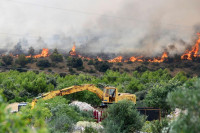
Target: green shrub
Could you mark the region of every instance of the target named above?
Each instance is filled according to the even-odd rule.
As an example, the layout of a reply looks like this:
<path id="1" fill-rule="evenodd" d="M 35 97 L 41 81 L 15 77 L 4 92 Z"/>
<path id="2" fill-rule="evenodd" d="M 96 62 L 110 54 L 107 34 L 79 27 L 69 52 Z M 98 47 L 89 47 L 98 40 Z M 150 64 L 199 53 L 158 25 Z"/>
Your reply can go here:
<path id="1" fill-rule="evenodd" d="M 51 66 L 50 62 L 48 60 L 44 59 L 39 61 L 35 64 L 39 67 L 46 68 Z"/>
<path id="2" fill-rule="evenodd" d="M 94 64 L 93 60 L 89 60 L 88 63 L 88 65 L 94 65 Z"/>
<path id="3" fill-rule="evenodd" d="M 115 104 L 110 105 L 107 110 L 107 114 L 108 116 L 103 121 L 104 128 L 106 133 L 114 133 L 112 132 L 118 133 L 122 133 L 120 132 L 126 133 L 139 131 L 142 127 L 144 123 L 144 117 L 140 115 L 138 111 L 136 110 L 135 105 L 133 102 L 124 100 L 126 101 L 121 101 Z"/>
<path id="4" fill-rule="evenodd" d="M 28 59 L 24 56 L 26 55 L 19 55 L 18 59 L 14 62 L 16 62 L 16 64 L 18 64 L 22 67 L 26 66 L 27 62 L 28 64 Z"/>
<path id="5" fill-rule="evenodd" d="M 102 62 L 96 61 L 95 64 L 95 68 L 100 72 L 106 72 L 109 68 L 110 70 L 110 66 L 108 62 Z"/>
<path id="6" fill-rule="evenodd" d="M 200 103 L 199 105 L 200 97 L 200 87 L 199 89 L 200 83 L 200 79 L 197 79 L 195 78 L 185 84 L 184 86 L 180 87 L 177 91 L 171 92 L 168 96 L 167 100 L 171 107 L 181 109 L 181 110 L 186 112 L 187 113 L 181 112 L 179 116 L 179 117 L 170 124 L 170 131 L 172 132 L 191 133 L 198 133 L 200 130 Z"/>
<path id="7" fill-rule="evenodd" d="M 9 55 L 6 55 L 2 57 L 2 60 L 5 65 L 11 65 L 13 60 L 13 57 Z"/>
<path id="8" fill-rule="evenodd" d="M 163 128 L 168 128 L 168 123 L 169 123 L 167 119 L 162 119 L 161 121 L 157 120 L 153 121 L 151 124 L 151 131 L 154 133 L 160 133 L 165 129 Z"/>
<path id="9" fill-rule="evenodd" d="M 53 53 L 50 55 L 50 60 L 51 58 L 52 62 L 63 62 L 63 56 L 62 55 L 58 53 L 57 49 L 54 49 Z"/>
<path id="10" fill-rule="evenodd" d="M 91 127 L 86 127 L 84 131 L 84 133 L 97 133 L 99 132 L 95 129 Z"/>
<path id="11" fill-rule="evenodd" d="M 72 66 L 74 68 L 79 68 L 83 67 L 83 62 L 81 58 L 69 58 L 67 61 L 67 65 L 70 66 Z"/>

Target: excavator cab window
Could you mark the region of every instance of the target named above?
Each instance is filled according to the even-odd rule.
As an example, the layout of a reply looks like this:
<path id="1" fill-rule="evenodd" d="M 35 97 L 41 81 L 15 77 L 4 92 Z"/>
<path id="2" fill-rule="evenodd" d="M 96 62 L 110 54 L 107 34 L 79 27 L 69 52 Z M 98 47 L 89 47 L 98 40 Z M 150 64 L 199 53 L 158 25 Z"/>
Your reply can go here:
<path id="1" fill-rule="evenodd" d="M 115 95 L 116 97 L 115 91 L 116 93 L 116 89 L 104 89 L 104 95 L 106 98 L 107 99 L 108 97 L 109 101 L 110 102 L 116 101 L 115 100 Z"/>

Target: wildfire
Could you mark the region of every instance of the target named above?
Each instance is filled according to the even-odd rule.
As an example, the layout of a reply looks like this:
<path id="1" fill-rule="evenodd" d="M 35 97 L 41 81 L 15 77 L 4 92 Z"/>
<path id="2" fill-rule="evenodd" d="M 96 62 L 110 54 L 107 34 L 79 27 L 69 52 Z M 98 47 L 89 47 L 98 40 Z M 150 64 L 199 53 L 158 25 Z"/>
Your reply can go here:
<path id="1" fill-rule="evenodd" d="M 121 56 L 119 56 L 113 59 L 108 60 L 108 62 L 112 63 L 115 62 L 122 62 L 123 57 Z"/>
<path id="2" fill-rule="evenodd" d="M 160 63 L 163 62 L 167 57 L 168 59 L 168 53 L 166 52 L 164 52 L 161 57 L 162 58 L 154 58 L 152 61 L 151 59 L 147 61 L 152 62 L 156 62 Z"/>
<path id="3" fill-rule="evenodd" d="M 44 47 L 41 53 L 41 54 L 36 55 L 32 56 L 34 58 L 48 57 L 49 55 L 49 49 L 45 48 Z M 31 55 L 27 56 L 25 57 L 27 58 L 31 58 L 31 56 Z"/>
<path id="4" fill-rule="evenodd" d="M 195 45 L 193 46 L 191 51 L 187 50 L 186 49 L 185 54 L 182 55 L 181 58 L 182 59 L 192 60 L 192 57 L 200 57 L 200 55 L 198 55 L 200 40 L 200 33 L 197 33 L 198 37 L 199 37 L 198 40 L 197 40 Z"/>
<path id="5" fill-rule="evenodd" d="M 76 54 L 76 48 L 75 44 L 74 44 L 70 52 L 69 51 L 70 55 L 75 56 Z"/>
<path id="6" fill-rule="evenodd" d="M 98 61 L 103 61 L 103 59 L 102 59 L 98 57 L 97 56 Z"/>
<path id="7" fill-rule="evenodd" d="M 143 59 L 139 59 L 142 57 L 135 57 L 133 56 L 129 58 L 129 61 L 134 62 L 136 61 L 143 62 Z M 127 60 L 127 62 L 128 62 L 128 61 Z"/>

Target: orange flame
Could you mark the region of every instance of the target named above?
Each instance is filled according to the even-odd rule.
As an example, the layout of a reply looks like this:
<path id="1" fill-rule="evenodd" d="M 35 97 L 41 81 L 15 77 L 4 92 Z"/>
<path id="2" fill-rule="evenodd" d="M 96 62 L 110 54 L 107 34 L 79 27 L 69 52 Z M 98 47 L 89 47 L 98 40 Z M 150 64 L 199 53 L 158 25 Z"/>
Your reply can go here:
<path id="1" fill-rule="evenodd" d="M 112 63 L 115 62 L 122 62 L 123 57 L 121 56 L 119 56 L 113 59 L 108 60 L 108 62 Z"/>
<path id="2" fill-rule="evenodd" d="M 151 62 L 155 62 L 159 63 L 163 62 L 167 57 L 168 59 L 168 53 L 166 52 L 164 52 L 161 57 L 162 58 L 154 58 L 152 61 L 151 59 L 147 61 Z"/>
<path id="3" fill-rule="evenodd" d="M 70 52 L 70 55 L 75 56 L 76 54 L 76 48 L 75 44 L 74 44 Z"/>
<path id="4" fill-rule="evenodd" d="M 42 54 L 34 55 L 33 58 L 38 58 L 45 57 L 49 56 L 48 52 L 49 54 L 49 50 L 47 48 L 43 48 L 42 52 L 40 53 Z"/>
<path id="5" fill-rule="evenodd" d="M 100 61 L 100 62 L 104 60 L 102 59 L 98 57 L 97 56 L 98 61 Z"/>
<path id="6" fill-rule="evenodd" d="M 136 61 L 143 62 L 143 59 L 139 59 L 143 56 L 139 57 L 135 57 L 133 56 L 129 58 L 129 61 L 134 62 Z"/>
<path id="7" fill-rule="evenodd" d="M 43 48 L 42 52 L 41 53 L 41 54 L 36 55 L 32 56 L 34 58 L 48 57 L 49 56 L 48 52 L 49 54 L 49 50 L 47 48 Z M 31 55 L 27 56 L 25 57 L 27 58 L 31 58 L 31 57 Z M 18 56 L 18 55 L 17 54 L 17 56 Z"/>
<path id="8" fill-rule="evenodd" d="M 199 50 L 200 38 L 200 33 L 197 33 L 198 37 L 199 37 L 198 40 L 197 40 L 195 45 L 193 46 L 191 51 L 187 50 L 186 49 L 185 54 L 182 55 L 181 58 L 182 59 L 192 60 L 192 57 L 200 57 L 198 54 Z"/>

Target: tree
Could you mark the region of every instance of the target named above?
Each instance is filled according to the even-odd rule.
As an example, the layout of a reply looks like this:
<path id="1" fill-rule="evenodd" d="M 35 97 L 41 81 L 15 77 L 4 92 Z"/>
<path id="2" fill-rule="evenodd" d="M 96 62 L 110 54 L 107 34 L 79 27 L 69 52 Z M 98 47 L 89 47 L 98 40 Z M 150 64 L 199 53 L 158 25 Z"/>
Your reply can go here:
<path id="1" fill-rule="evenodd" d="M 109 68 L 110 70 L 110 66 L 108 62 L 102 62 L 96 61 L 95 63 L 95 67 L 98 71 L 102 72 L 106 72 Z"/>
<path id="2" fill-rule="evenodd" d="M 182 111 L 178 117 L 178 119 L 173 121 L 170 125 L 170 132 L 192 133 L 198 133 L 200 130 L 200 103 L 199 105 L 200 97 L 200 87 L 199 89 L 200 83 L 200 79 L 199 79 L 195 81 L 191 84 L 190 82 L 190 88 L 188 88 L 186 84 L 183 86 L 178 90 L 169 94 L 167 100 L 171 107 L 181 109 Z M 185 110 L 185 114 L 184 112 Z"/>
<path id="3" fill-rule="evenodd" d="M 23 67 L 28 63 L 28 59 L 26 58 L 24 54 L 20 55 L 19 54 L 18 60 L 17 58 L 16 63 L 20 65 L 22 67 Z"/>
<path id="4" fill-rule="evenodd" d="M 35 51 L 33 47 L 30 47 L 28 51 L 28 55 L 31 55 L 31 57 L 34 55 Z"/>
<path id="5" fill-rule="evenodd" d="M 22 116 L 15 113 L 11 113 L 6 109 L 6 105 L 4 100 L 1 94 L 0 96 L 0 123 L 1 123 L 0 127 L 0 131 L 4 133 L 15 132 L 18 133 L 22 132 L 25 133 L 30 133 L 31 131 L 31 130 L 27 125 L 27 121 L 22 118 L 24 117 L 20 117 Z"/>
<path id="6" fill-rule="evenodd" d="M 13 60 L 13 57 L 9 55 L 6 55 L 2 57 L 2 59 L 5 65 L 11 65 Z"/>
<path id="7" fill-rule="evenodd" d="M 50 62 L 48 60 L 44 59 L 45 60 L 41 60 L 36 63 L 37 66 L 39 67 L 46 68 L 51 66 Z"/>
<path id="8" fill-rule="evenodd" d="M 144 102 L 145 100 L 146 105 L 149 107 L 154 107 L 163 109 L 165 111 L 170 111 L 170 109 L 171 109 L 166 100 L 167 98 L 168 93 L 169 93 L 176 90 L 177 88 L 178 87 L 182 85 L 182 83 L 180 81 L 174 80 L 173 79 L 171 80 L 167 83 L 159 84 L 155 84 L 148 92 L 146 96 Z"/>
<path id="9" fill-rule="evenodd" d="M 83 62 L 81 58 L 69 58 L 67 62 L 68 62 L 68 66 L 72 66 L 74 68 L 79 68 L 83 67 Z"/>
<path id="10" fill-rule="evenodd" d="M 103 121 L 104 128 L 106 133 L 126 133 L 139 131 L 142 127 L 144 123 L 144 117 L 140 115 L 138 111 L 136 110 L 135 105 L 133 102 L 124 100 L 123 101 L 119 101 L 118 103 L 110 105 L 107 110 L 107 115 L 108 115 L 106 119 L 104 120 Z"/>
<path id="11" fill-rule="evenodd" d="M 53 53 L 50 55 L 50 59 L 54 62 L 62 62 L 63 60 L 63 56 L 60 54 L 59 54 L 57 49 L 54 49 Z"/>

